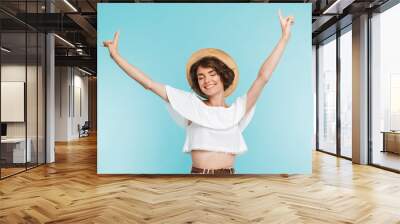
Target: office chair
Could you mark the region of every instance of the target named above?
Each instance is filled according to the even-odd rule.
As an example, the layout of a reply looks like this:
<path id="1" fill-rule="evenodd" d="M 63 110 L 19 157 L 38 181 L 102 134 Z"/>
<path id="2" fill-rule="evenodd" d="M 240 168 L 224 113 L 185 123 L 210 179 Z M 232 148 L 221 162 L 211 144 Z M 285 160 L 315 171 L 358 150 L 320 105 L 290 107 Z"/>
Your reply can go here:
<path id="1" fill-rule="evenodd" d="M 84 125 L 81 128 L 79 124 L 78 123 L 79 138 L 82 137 L 86 137 L 90 134 L 88 132 L 90 128 L 89 121 L 85 121 Z"/>

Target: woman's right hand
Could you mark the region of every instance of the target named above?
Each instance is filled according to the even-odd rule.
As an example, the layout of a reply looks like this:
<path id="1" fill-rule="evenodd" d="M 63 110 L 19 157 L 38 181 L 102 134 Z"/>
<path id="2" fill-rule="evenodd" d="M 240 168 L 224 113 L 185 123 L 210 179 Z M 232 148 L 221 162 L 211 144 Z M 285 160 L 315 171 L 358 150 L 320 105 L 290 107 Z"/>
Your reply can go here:
<path id="1" fill-rule="evenodd" d="M 111 42 L 111 40 L 107 40 L 103 42 L 104 47 L 107 47 L 109 51 L 111 57 L 114 57 L 117 53 L 118 55 L 118 44 L 119 36 L 119 32 L 117 32 L 114 34 L 114 38 Z"/>
<path id="2" fill-rule="evenodd" d="M 282 32 L 282 37 L 287 40 L 289 37 L 291 32 L 291 28 L 294 22 L 294 16 L 291 16 L 283 17 L 281 13 L 281 10 L 278 10 L 278 13 L 281 26 Z"/>
<path id="3" fill-rule="evenodd" d="M 118 48 L 119 32 L 116 32 L 113 40 L 107 40 L 103 42 L 104 47 L 108 48 L 110 55 L 117 65 L 129 76 L 136 81 L 146 89 L 150 90 L 161 97 L 167 102 L 169 102 L 166 92 L 165 85 L 154 81 L 144 73 L 138 69 L 138 68 L 131 64 L 122 57 L 118 55 Z"/>

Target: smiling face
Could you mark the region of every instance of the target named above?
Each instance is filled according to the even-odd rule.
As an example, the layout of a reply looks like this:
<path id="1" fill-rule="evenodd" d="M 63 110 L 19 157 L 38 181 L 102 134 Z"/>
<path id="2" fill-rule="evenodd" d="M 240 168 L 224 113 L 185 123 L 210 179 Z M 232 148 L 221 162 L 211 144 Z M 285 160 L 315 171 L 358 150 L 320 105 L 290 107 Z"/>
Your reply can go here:
<path id="1" fill-rule="evenodd" d="M 219 74 L 212 68 L 199 66 L 196 73 L 197 73 L 197 78 L 200 89 L 203 93 L 209 97 L 218 94 L 223 94 L 224 90 L 224 87 Z"/>
<path id="2" fill-rule="evenodd" d="M 196 93 L 204 98 L 209 99 L 209 97 L 218 94 L 223 94 L 224 96 L 224 91 L 233 83 L 235 76 L 234 72 L 224 63 L 219 59 L 215 57 L 210 56 L 208 57 L 204 57 L 195 63 L 190 67 L 190 78 L 192 82 L 191 87 Z"/>

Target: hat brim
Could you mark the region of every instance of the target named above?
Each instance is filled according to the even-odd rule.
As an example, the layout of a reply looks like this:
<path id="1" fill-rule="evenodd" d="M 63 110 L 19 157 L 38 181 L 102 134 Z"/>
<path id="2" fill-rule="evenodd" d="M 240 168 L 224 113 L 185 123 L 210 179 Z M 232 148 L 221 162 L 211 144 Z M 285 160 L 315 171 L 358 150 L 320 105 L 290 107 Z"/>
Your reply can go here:
<path id="1" fill-rule="evenodd" d="M 190 86 L 192 87 L 192 81 L 190 75 L 190 69 L 194 63 L 195 63 L 201 59 L 208 56 L 212 56 L 217 58 L 227 65 L 229 68 L 233 70 L 234 74 L 234 79 L 232 83 L 224 92 L 224 96 L 227 97 L 233 93 L 233 92 L 236 88 L 239 78 L 239 74 L 238 70 L 237 65 L 233 59 L 225 52 L 221 50 L 213 48 L 205 48 L 197 51 L 191 55 L 186 66 L 186 76 Z"/>

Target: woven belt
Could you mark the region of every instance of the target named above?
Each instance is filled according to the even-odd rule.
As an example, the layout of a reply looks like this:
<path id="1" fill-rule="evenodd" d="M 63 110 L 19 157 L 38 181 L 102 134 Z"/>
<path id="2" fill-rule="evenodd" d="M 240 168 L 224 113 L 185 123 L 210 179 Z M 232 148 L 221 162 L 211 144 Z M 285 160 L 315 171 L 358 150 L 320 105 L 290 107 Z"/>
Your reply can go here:
<path id="1" fill-rule="evenodd" d="M 194 167 L 192 167 L 191 172 L 191 174 L 234 174 L 235 172 L 234 168 L 230 168 L 214 169 L 206 169 Z"/>

